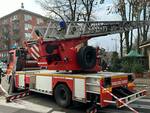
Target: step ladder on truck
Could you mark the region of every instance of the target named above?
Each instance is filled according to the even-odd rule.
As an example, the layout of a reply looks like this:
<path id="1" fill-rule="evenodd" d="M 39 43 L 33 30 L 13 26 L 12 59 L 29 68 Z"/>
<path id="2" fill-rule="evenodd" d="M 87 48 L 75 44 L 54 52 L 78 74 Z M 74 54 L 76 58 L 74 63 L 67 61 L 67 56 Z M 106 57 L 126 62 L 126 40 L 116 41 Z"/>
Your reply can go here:
<path id="1" fill-rule="evenodd" d="M 48 27 L 35 27 L 32 33 L 32 38 L 25 41 L 25 47 L 23 48 L 12 50 L 10 52 L 10 60 L 7 72 L 8 76 L 13 77 L 9 81 L 13 80 L 15 90 L 16 89 L 24 89 L 28 91 L 32 91 L 49 95 L 53 95 L 55 99 L 57 104 L 63 107 L 67 107 L 71 105 L 72 101 L 76 101 L 84 103 L 91 103 L 94 105 L 87 111 L 93 113 L 97 111 L 97 106 L 105 107 L 111 104 L 116 104 L 118 108 L 125 106 L 134 112 L 137 112 L 132 108 L 128 104 L 147 95 L 145 90 L 138 92 L 134 89 L 135 86 L 133 82 L 135 77 L 130 73 L 123 73 L 105 72 L 101 72 L 101 68 L 99 65 L 98 49 L 92 47 L 84 44 L 87 41 L 92 38 L 97 37 L 103 36 L 111 34 L 124 32 L 141 27 L 146 25 L 150 25 L 150 21 L 141 21 L 137 22 L 131 21 L 104 21 L 102 22 L 75 22 L 63 23 L 63 26 L 59 26 L 57 22 L 53 22 L 48 25 Z M 16 66 L 15 73 L 12 74 L 13 67 Z M 9 100 L 10 96 L 6 99 Z"/>

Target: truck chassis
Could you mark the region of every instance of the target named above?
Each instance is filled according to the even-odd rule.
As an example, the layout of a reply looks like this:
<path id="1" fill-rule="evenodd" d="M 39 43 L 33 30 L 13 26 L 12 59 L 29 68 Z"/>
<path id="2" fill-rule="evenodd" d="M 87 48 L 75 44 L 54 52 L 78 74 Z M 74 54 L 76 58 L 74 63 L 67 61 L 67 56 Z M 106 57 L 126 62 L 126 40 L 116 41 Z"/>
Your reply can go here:
<path id="1" fill-rule="evenodd" d="M 135 86 L 132 79 L 131 78 L 132 75 L 128 73 L 122 73 L 102 72 L 97 73 L 93 74 L 91 73 L 85 74 L 87 73 L 81 74 L 74 74 L 71 72 L 60 72 L 45 70 L 35 70 L 33 71 L 16 71 L 15 78 L 15 88 L 18 89 L 23 89 L 49 95 L 53 95 L 56 101 L 56 103 L 62 107 L 66 107 L 70 106 L 73 101 L 76 101 L 84 103 L 90 103 L 95 104 L 101 107 L 105 107 L 111 104 L 115 104 L 118 108 L 125 106 L 129 107 L 126 105 L 136 100 L 145 96 L 146 96 L 146 92 L 145 90 L 138 92 L 137 93 L 134 89 L 134 85 Z"/>

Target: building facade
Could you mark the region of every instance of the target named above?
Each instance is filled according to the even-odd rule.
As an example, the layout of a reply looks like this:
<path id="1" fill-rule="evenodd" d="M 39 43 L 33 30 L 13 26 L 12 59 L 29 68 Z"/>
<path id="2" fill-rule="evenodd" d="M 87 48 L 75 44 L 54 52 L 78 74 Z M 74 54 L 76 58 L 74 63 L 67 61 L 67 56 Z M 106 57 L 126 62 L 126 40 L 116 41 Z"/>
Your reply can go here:
<path id="1" fill-rule="evenodd" d="M 148 59 L 149 69 L 150 72 L 150 39 L 144 42 L 139 46 L 141 47 L 139 48 L 144 49 L 145 47 L 147 55 Z"/>
<path id="2" fill-rule="evenodd" d="M 46 24 L 50 21 L 49 20 L 48 18 L 43 16 L 36 13 L 31 12 L 23 9 L 19 9 L 5 16 L 0 18 L 0 58 L 6 57 L 8 55 L 8 51 L 13 48 L 18 46 L 21 47 L 23 46 L 23 41 L 29 39 L 31 36 L 32 28 L 33 30 L 34 26 L 39 26 L 48 25 Z"/>

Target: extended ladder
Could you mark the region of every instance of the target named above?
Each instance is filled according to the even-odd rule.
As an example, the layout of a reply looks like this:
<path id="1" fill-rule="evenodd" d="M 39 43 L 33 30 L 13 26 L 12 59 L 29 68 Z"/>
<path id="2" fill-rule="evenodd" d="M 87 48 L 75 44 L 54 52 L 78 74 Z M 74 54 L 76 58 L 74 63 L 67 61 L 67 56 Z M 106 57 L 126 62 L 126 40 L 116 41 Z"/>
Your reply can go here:
<path id="1" fill-rule="evenodd" d="M 133 29 L 139 28 L 147 25 L 150 25 L 150 21 L 92 21 L 94 22 L 88 21 L 90 22 L 70 22 L 67 28 L 66 37 L 67 38 L 71 38 L 76 37 L 78 36 L 76 35 L 81 36 L 96 37 L 101 36 L 112 34 L 119 33 L 132 30 Z"/>
<path id="2" fill-rule="evenodd" d="M 60 29 L 59 24 L 58 22 L 51 22 L 47 25 L 49 26 L 38 26 L 33 29 L 32 33 L 34 38 L 32 38 L 27 41 L 28 43 L 32 44 L 36 42 L 38 40 L 34 41 L 33 41 L 35 38 L 38 39 L 41 37 L 45 40 L 59 40 L 66 39 L 79 38 L 82 36 L 90 37 L 90 38 L 94 37 L 103 36 L 111 34 L 119 33 L 132 30 L 138 28 L 148 25 L 150 25 L 150 21 L 90 21 L 86 22 L 84 21 L 74 22 L 75 21 L 66 23 L 66 26 L 62 29 Z M 39 35 L 40 33 L 40 36 L 36 36 Z M 38 34 L 37 32 L 38 30 Z"/>

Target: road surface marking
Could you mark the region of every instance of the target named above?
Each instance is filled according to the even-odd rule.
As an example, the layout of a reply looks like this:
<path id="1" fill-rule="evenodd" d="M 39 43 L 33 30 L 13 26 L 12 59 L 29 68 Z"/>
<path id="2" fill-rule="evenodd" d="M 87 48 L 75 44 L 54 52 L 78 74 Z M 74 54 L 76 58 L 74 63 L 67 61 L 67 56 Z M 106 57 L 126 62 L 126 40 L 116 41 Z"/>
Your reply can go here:
<path id="1" fill-rule="evenodd" d="M 134 107 L 132 108 L 141 109 L 145 109 L 150 110 L 150 105 L 146 105 L 136 104 L 130 104 L 130 106 Z"/>
<path id="2" fill-rule="evenodd" d="M 0 98 L 0 105 L 7 106 L 7 107 L 11 107 L 19 109 L 23 109 L 37 112 L 42 113 L 46 113 L 51 110 L 52 110 L 52 108 L 48 106 L 48 107 L 41 105 L 35 104 L 28 101 L 22 100 L 19 99 L 9 103 L 6 103 L 6 102 L 5 98 Z"/>
<path id="3" fill-rule="evenodd" d="M 136 101 L 143 102 L 150 102 L 150 99 L 140 99 Z"/>
<path id="4" fill-rule="evenodd" d="M 66 113 L 66 112 L 54 111 L 52 112 L 50 113 Z"/>

